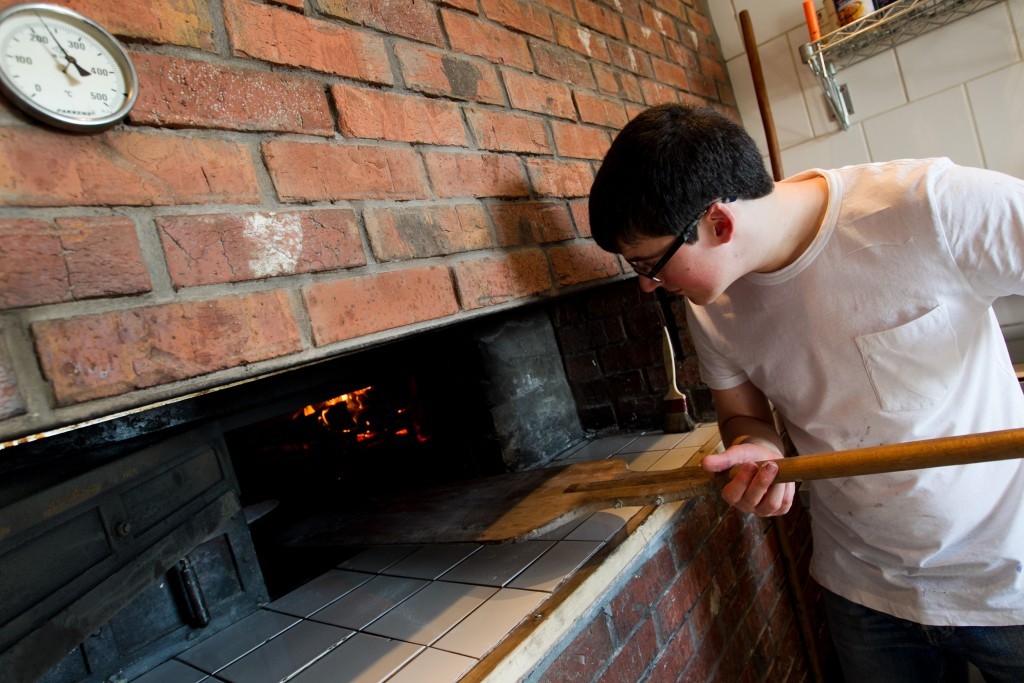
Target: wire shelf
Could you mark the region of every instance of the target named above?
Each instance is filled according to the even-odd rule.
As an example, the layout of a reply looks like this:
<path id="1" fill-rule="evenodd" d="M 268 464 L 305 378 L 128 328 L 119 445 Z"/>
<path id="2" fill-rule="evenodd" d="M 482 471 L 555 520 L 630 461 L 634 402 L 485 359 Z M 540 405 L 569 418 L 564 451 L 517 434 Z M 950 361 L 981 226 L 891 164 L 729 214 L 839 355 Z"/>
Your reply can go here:
<path id="1" fill-rule="evenodd" d="M 959 19 L 1005 0 L 897 0 L 892 3 L 828 34 L 815 41 L 802 45 L 800 51 L 802 61 L 809 66 L 822 87 L 833 111 L 844 130 L 849 128 L 849 113 L 843 89 L 835 83 L 835 73 L 839 71 Z"/>

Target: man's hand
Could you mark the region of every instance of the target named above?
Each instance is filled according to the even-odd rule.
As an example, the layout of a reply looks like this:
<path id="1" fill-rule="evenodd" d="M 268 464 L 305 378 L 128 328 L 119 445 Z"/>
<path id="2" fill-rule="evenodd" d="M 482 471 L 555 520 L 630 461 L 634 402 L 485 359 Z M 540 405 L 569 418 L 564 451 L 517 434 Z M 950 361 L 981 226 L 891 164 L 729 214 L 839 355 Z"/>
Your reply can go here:
<path id="1" fill-rule="evenodd" d="M 779 459 L 783 457 L 775 445 L 755 439 L 739 440 L 722 453 L 705 456 L 700 464 L 706 471 L 717 472 L 724 471 L 738 464 L 743 464 L 739 472 L 722 490 L 723 499 L 742 512 L 764 517 L 783 515 L 791 509 L 796 490 L 796 483 L 772 484 L 779 467 L 770 461 L 759 467 L 756 462 Z"/>

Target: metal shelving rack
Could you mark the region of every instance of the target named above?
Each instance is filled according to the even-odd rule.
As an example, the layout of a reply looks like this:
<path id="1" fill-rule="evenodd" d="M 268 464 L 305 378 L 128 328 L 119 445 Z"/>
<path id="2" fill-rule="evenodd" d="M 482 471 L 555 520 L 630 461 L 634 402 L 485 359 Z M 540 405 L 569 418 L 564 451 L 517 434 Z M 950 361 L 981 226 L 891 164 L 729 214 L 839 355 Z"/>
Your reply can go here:
<path id="1" fill-rule="evenodd" d="M 801 60 L 810 67 L 822 87 L 832 110 L 844 130 L 849 129 L 849 112 L 842 88 L 836 83 L 835 76 L 838 71 L 994 4 L 1004 0 L 898 0 L 893 3 L 800 47 Z"/>

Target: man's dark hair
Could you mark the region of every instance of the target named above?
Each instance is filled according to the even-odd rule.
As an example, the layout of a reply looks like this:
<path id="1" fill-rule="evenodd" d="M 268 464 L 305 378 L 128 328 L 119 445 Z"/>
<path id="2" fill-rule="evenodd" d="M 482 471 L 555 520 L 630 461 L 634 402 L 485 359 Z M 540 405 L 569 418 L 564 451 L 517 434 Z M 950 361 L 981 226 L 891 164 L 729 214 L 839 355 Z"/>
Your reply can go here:
<path id="1" fill-rule="evenodd" d="M 633 243 L 642 236 L 677 235 L 699 217 L 709 204 L 718 198 L 731 197 L 750 199 L 767 195 L 775 188 L 757 146 L 742 127 L 724 115 L 710 108 L 669 103 L 647 109 L 630 121 L 616 137 L 604 159 L 591 188 L 589 210 L 592 235 L 600 247 L 611 252 L 619 252 L 623 244 Z M 696 230 L 686 242 L 697 241 Z"/>

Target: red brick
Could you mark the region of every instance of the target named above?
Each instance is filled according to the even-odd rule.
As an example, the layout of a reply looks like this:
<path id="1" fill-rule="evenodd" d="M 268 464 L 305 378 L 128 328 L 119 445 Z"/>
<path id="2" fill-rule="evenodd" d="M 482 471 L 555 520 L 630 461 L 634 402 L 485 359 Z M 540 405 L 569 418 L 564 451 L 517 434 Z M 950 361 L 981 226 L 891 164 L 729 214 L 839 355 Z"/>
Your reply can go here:
<path id="1" fill-rule="evenodd" d="M 533 54 L 536 61 L 536 71 L 540 75 L 578 87 L 592 89 L 596 88 L 596 82 L 588 61 L 571 50 L 538 41 L 531 41 Z"/>
<path id="2" fill-rule="evenodd" d="M 603 250 L 591 241 L 580 241 L 561 246 L 552 247 L 549 254 L 559 285 L 564 287 L 599 279 L 612 277 L 622 274 L 617 256 Z"/>
<path id="3" fill-rule="evenodd" d="M 689 83 L 684 69 L 679 66 L 657 58 L 653 58 L 652 61 L 653 70 L 657 80 L 664 84 L 672 86 L 682 90 L 688 89 Z"/>
<path id="4" fill-rule="evenodd" d="M 704 37 L 710 38 L 714 36 L 714 29 L 710 20 L 694 8 L 687 9 L 686 19 L 691 27 Z"/>
<path id="5" fill-rule="evenodd" d="M 374 83 L 391 84 L 393 79 L 383 38 L 360 30 L 306 17 L 285 9 L 279 9 L 242 0 L 224 0 L 225 23 L 234 53 L 283 65 L 306 68 Z"/>
<path id="6" fill-rule="evenodd" d="M 566 16 L 572 16 L 573 14 L 572 0 L 534 0 L 539 4 L 543 5 L 553 11 Z"/>
<path id="7" fill-rule="evenodd" d="M 165 251 L 168 269 L 175 288 L 251 280 L 366 265 L 354 210 L 347 209 L 270 213 L 186 215 L 156 218 Z"/>
<path id="8" fill-rule="evenodd" d="M 333 135 L 334 127 L 327 100 L 321 85 L 312 80 L 246 69 L 232 69 L 217 65 L 148 53 L 134 53 L 133 58 L 140 80 L 139 98 L 128 118 L 135 123 L 167 127 L 218 128 L 251 131 L 291 132 L 327 136 Z"/>
<path id="9" fill-rule="evenodd" d="M 681 673 L 692 658 L 695 650 L 691 634 L 688 628 L 683 628 L 678 632 L 665 644 L 655 659 L 646 683 L 673 683 L 692 680 L 681 677 Z"/>
<path id="10" fill-rule="evenodd" d="M 638 630 L 616 653 L 609 666 L 596 681 L 603 683 L 623 683 L 627 681 L 640 681 L 645 679 L 643 675 L 658 651 L 659 647 L 652 623 L 648 619 Z"/>
<path id="11" fill-rule="evenodd" d="M 593 179 L 593 173 L 589 163 L 574 161 L 561 161 L 545 159 L 529 159 L 526 161 L 528 174 L 536 192 L 543 196 L 572 197 L 581 197 L 588 196 Z"/>
<path id="12" fill-rule="evenodd" d="M 655 606 L 660 634 L 665 638 L 681 629 L 690 612 L 705 589 L 710 585 L 711 573 L 705 553 L 701 552 L 691 556 L 688 563 L 682 568 L 667 589 L 665 595 Z"/>
<path id="13" fill-rule="evenodd" d="M 672 41 L 667 41 L 668 55 L 669 61 L 686 69 L 692 71 L 699 70 L 699 61 L 693 49 Z"/>
<path id="14" fill-rule="evenodd" d="M 366 228 L 374 254 L 381 261 L 388 261 L 430 257 L 487 248 L 493 245 L 486 213 L 479 204 L 462 204 L 437 206 L 369 208 L 363 212 Z"/>
<path id="15" fill-rule="evenodd" d="M 620 593 L 611 599 L 610 606 L 612 623 L 619 642 L 626 642 L 635 628 L 644 620 L 650 621 L 651 608 L 655 604 L 671 582 L 675 574 L 675 565 L 666 545 L 662 545 L 660 549 L 639 568 L 626 582 Z"/>
<path id="16" fill-rule="evenodd" d="M 602 93 L 619 96 L 621 93 L 621 86 L 614 70 L 602 64 L 592 64 L 597 89 Z"/>
<path id="17" fill-rule="evenodd" d="M 17 378 L 3 339 L 0 339 L 0 419 L 6 419 L 26 413 L 26 406 L 19 390 Z"/>
<path id="18" fill-rule="evenodd" d="M 601 62 L 610 63 L 611 59 L 606 37 L 581 26 L 576 22 L 556 15 L 553 19 L 555 34 L 555 40 L 557 44 Z"/>
<path id="19" fill-rule="evenodd" d="M 650 62 L 650 56 L 624 43 L 612 41 L 609 45 L 613 65 L 639 75 L 647 77 L 653 77 L 654 75 Z"/>
<path id="20" fill-rule="evenodd" d="M 105 27 L 115 35 L 141 39 L 146 42 L 163 43 L 199 48 L 215 53 L 216 49 L 211 9 L 209 0 L 180 0 L 170 3 L 150 3 L 143 12 L 133 3 L 111 2 L 107 0 L 63 0 L 59 3 L 80 12 Z M 3 1 L 0 6 L 7 6 L 16 3 Z"/>
<path id="21" fill-rule="evenodd" d="M 590 682 L 605 665 L 609 653 L 614 651 L 614 646 L 605 620 L 600 615 L 596 620 L 585 627 L 574 640 L 555 660 L 545 673 L 543 680 L 560 683 Z"/>
<path id="22" fill-rule="evenodd" d="M 644 102 L 649 106 L 652 106 L 665 103 L 674 103 L 679 101 L 679 94 L 674 89 L 656 81 L 645 79 L 641 79 L 640 83 L 643 91 Z"/>
<path id="23" fill-rule="evenodd" d="M 723 63 L 719 60 L 710 58 L 702 54 L 699 59 L 701 73 L 706 77 L 712 78 L 720 82 L 728 82 L 728 76 L 725 71 Z"/>
<path id="24" fill-rule="evenodd" d="M 508 28 L 530 34 L 548 41 L 554 37 L 550 13 L 532 3 L 521 0 L 482 0 L 481 4 L 485 16 Z"/>
<path id="25" fill-rule="evenodd" d="M 174 382 L 298 352 L 302 346 L 289 298 L 284 292 L 274 291 L 227 297 L 206 301 L 187 301 L 35 323 L 31 327 L 44 377 L 51 382 L 57 404 L 62 406 Z"/>
<path id="26" fill-rule="evenodd" d="M 625 26 L 628 42 L 634 46 L 656 55 L 664 57 L 666 53 L 665 45 L 661 34 L 655 30 L 639 22 L 629 19 L 625 19 Z"/>
<path id="27" fill-rule="evenodd" d="M 552 152 L 543 118 L 489 109 L 465 108 L 465 114 L 474 138 L 478 146 L 486 150 L 545 154 Z"/>
<path id="28" fill-rule="evenodd" d="M 330 90 L 338 108 L 340 132 L 349 137 L 394 140 L 430 144 L 467 146 L 467 139 L 458 106 L 453 103 L 416 96 L 360 88 L 344 85 L 335 85 Z"/>
<path id="29" fill-rule="evenodd" d="M 621 72 L 618 74 L 621 83 L 623 96 L 627 110 L 628 112 L 630 108 L 630 102 L 643 103 L 643 96 L 638 77 L 631 73 Z M 630 118 L 634 117 L 631 114 Z"/>
<path id="30" fill-rule="evenodd" d="M 505 247 L 568 240 L 576 237 L 566 204 L 553 202 L 500 202 L 489 207 L 500 245 Z"/>
<path id="31" fill-rule="evenodd" d="M 262 145 L 267 167 L 281 201 L 309 201 L 351 199 L 416 199 L 426 197 L 426 182 L 416 153 L 412 149 L 363 145 L 340 145 L 279 140 L 269 140 Z"/>
<path id="32" fill-rule="evenodd" d="M 462 307 L 469 310 L 494 305 L 548 291 L 552 286 L 550 272 L 543 252 L 535 248 L 456 262 L 453 267 Z"/>
<path id="33" fill-rule="evenodd" d="M 315 345 L 320 346 L 411 324 L 446 317 L 459 311 L 448 268 L 441 266 L 387 272 L 370 275 L 316 283 L 307 286 L 303 292 L 310 319 Z"/>
<path id="34" fill-rule="evenodd" d="M 519 157 L 510 155 L 467 153 L 425 152 L 424 157 L 428 174 L 435 191 L 439 197 L 520 197 L 528 194 L 529 190 Z"/>
<path id="35" fill-rule="evenodd" d="M 66 267 L 70 294 L 75 299 L 79 299 L 137 294 L 150 291 L 151 283 L 132 220 L 126 217 L 114 216 L 56 218 Z"/>
<path id="36" fill-rule="evenodd" d="M 463 56 L 405 43 L 399 43 L 394 47 L 405 84 L 410 88 L 419 92 L 493 104 L 504 104 L 504 99 L 495 67 L 489 63 Z"/>
<path id="37" fill-rule="evenodd" d="M 646 4 L 642 4 L 641 8 L 643 19 L 643 23 L 670 39 L 677 40 L 679 35 L 674 18 L 665 13 Z"/>
<path id="38" fill-rule="evenodd" d="M 252 159 L 246 146 L 234 141 L 152 135 L 117 130 L 98 135 L 77 137 L 42 129 L 0 129 L 0 206 L 155 205 L 221 203 L 257 203 L 259 192 Z"/>
<path id="39" fill-rule="evenodd" d="M 602 159 L 610 146 L 610 138 L 608 132 L 603 129 L 552 120 L 551 125 L 556 149 L 560 156 L 590 159 Z"/>
<path id="40" fill-rule="evenodd" d="M 0 220 L 0 262 L 4 263 L 0 271 L 0 309 L 12 308 L 58 302 L 72 299 L 70 285 L 59 234 L 54 225 L 44 221 L 27 219 Z"/>
<path id="41" fill-rule="evenodd" d="M 433 3 L 412 1 L 390 2 L 381 2 L 381 0 L 313 0 L 313 5 L 323 14 L 370 27 L 386 33 L 399 35 L 438 46 L 443 46 L 443 36 Z"/>
<path id="42" fill-rule="evenodd" d="M 581 200 L 574 200 L 569 203 L 571 213 L 576 225 L 578 234 L 583 237 L 589 237 L 592 235 L 589 217 L 589 202 L 585 199 Z"/>
<path id="43" fill-rule="evenodd" d="M 682 0 L 654 0 L 653 4 L 659 9 L 673 16 L 678 19 L 683 20 L 686 18 L 686 12 Z"/>
<path id="44" fill-rule="evenodd" d="M 485 58 L 496 63 L 515 67 L 527 71 L 533 71 L 533 64 L 525 38 L 504 28 L 460 12 L 442 9 L 443 22 L 448 34 L 452 49 L 458 52 Z"/>
<path id="45" fill-rule="evenodd" d="M 502 74 L 511 105 L 515 108 L 572 120 L 577 119 L 570 89 L 564 84 L 512 70 L 503 70 Z"/>
<path id="46" fill-rule="evenodd" d="M 639 21 L 642 17 L 640 6 L 640 0 L 610 0 L 607 4 L 613 5 L 619 13 L 626 17 Z"/>
<path id="47" fill-rule="evenodd" d="M 617 129 L 624 127 L 629 120 L 623 103 L 616 99 L 576 90 L 573 94 L 575 103 L 578 109 L 581 121 Z"/>
<path id="48" fill-rule="evenodd" d="M 582 24 L 604 34 L 621 39 L 625 37 L 621 16 L 614 11 L 589 0 L 574 0 L 578 18 Z"/>

